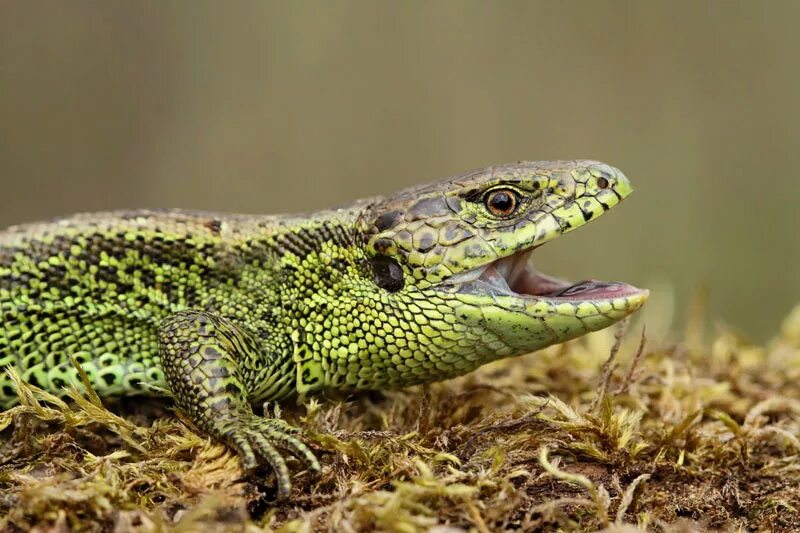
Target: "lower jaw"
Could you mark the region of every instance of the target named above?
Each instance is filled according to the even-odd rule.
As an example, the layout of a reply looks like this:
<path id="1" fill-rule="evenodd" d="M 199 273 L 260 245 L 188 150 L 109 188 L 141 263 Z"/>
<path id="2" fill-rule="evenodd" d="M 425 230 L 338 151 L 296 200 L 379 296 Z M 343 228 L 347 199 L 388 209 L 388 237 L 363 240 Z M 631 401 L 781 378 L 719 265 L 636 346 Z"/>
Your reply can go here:
<path id="1" fill-rule="evenodd" d="M 604 329 L 620 321 L 641 308 L 650 292 L 620 283 L 614 296 L 588 299 L 587 295 L 593 294 L 597 296 L 599 289 L 590 289 L 582 294 L 583 298 L 539 296 L 522 296 L 460 292 L 451 293 L 450 297 L 459 321 L 471 329 L 483 331 L 486 336 L 496 340 L 505 347 L 497 352 L 497 358 L 524 354 L 576 338 L 588 333 Z"/>
<path id="2" fill-rule="evenodd" d="M 465 272 L 450 279 L 451 285 L 441 287 L 440 291 L 447 294 L 458 320 L 476 331 L 484 331 L 487 337 L 493 337 L 506 348 L 500 357 L 529 352 L 611 326 L 641 308 L 650 292 L 622 282 L 608 282 L 593 280 L 571 283 L 539 273 L 529 261 L 532 250 L 526 250 L 496 261 L 485 267 Z"/>

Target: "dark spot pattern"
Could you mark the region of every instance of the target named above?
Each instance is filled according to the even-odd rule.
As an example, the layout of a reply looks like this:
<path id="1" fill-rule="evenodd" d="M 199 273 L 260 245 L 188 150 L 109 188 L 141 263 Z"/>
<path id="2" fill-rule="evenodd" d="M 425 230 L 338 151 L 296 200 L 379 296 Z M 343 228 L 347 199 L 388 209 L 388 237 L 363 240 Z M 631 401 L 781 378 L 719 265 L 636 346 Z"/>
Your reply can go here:
<path id="1" fill-rule="evenodd" d="M 380 287 L 390 292 L 396 292 L 404 287 L 404 275 L 402 269 L 395 259 L 382 255 L 372 258 L 371 263 L 374 275 L 374 282 Z"/>

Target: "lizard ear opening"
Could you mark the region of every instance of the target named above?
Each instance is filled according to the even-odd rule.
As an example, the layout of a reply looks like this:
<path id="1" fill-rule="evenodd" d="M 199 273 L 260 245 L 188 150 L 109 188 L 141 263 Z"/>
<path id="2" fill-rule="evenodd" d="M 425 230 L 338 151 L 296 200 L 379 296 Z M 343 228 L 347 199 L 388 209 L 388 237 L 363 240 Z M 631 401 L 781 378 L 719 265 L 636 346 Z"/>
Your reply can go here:
<path id="1" fill-rule="evenodd" d="M 373 281 L 380 287 L 390 292 L 396 292 L 400 290 L 404 287 L 404 276 L 402 268 L 395 259 L 384 255 L 377 255 L 370 260 L 373 272 Z"/>

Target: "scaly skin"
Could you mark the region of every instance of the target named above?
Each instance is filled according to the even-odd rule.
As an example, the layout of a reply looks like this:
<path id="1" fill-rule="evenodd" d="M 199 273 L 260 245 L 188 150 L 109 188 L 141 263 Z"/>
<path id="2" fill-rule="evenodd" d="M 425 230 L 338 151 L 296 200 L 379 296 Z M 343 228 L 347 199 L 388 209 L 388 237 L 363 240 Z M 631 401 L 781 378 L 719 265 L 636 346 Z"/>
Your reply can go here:
<path id="1" fill-rule="evenodd" d="M 593 290 L 582 300 L 580 287 L 573 296 L 523 296 L 488 290 L 463 279 L 467 272 L 520 251 L 534 248 L 599 216 L 631 192 L 629 181 L 615 168 L 589 161 L 503 164 L 381 198 L 364 199 L 346 208 L 298 216 L 256 216 L 176 211 L 126 211 L 79 215 L 44 223 L 15 226 L 0 233 L 0 367 L 12 367 L 29 383 L 60 394 L 68 384 L 80 386 L 70 354 L 80 363 L 100 396 L 152 394 L 168 388 L 178 406 L 203 430 L 233 446 L 249 470 L 265 460 L 276 472 L 280 498 L 288 495 L 291 485 L 283 453 L 294 455 L 311 470 L 320 470 L 317 460 L 292 427 L 280 420 L 254 416 L 251 403 L 328 390 L 347 391 L 404 387 L 459 376 L 497 358 L 520 355 L 609 326 L 641 307 L 648 293 L 616 283 L 613 292 Z M 490 210 L 487 197 L 500 186 L 518 200 L 508 217 Z M 0 407 L 13 405 L 17 398 L 9 376 L 0 374 Z"/>

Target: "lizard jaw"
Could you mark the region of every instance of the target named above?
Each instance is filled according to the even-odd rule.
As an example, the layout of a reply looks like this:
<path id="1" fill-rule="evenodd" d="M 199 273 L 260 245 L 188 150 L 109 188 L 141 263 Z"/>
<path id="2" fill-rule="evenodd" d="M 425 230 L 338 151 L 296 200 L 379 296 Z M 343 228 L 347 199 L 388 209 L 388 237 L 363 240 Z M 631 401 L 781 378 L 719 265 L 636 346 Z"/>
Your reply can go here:
<path id="1" fill-rule="evenodd" d="M 486 265 L 452 276 L 448 281 L 448 285 L 460 285 L 458 292 L 502 296 L 511 296 L 524 299 L 541 299 L 558 302 L 578 302 L 629 298 L 645 300 L 650 292 L 622 282 L 610 282 L 595 280 L 586 280 L 574 284 L 542 273 L 535 269 L 530 260 L 531 248 L 494 261 Z"/>

